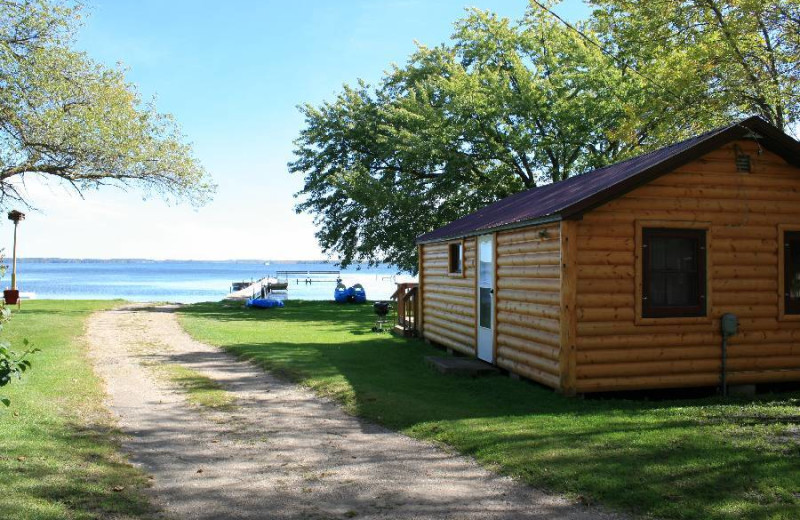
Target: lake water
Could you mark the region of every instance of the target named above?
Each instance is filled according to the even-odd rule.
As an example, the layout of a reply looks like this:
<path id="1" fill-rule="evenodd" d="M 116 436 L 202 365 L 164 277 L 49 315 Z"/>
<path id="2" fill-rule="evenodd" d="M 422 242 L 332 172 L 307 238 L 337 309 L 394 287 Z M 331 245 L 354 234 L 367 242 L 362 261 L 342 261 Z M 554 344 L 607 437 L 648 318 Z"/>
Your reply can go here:
<path id="1" fill-rule="evenodd" d="M 233 282 L 257 280 L 280 271 L 300 271 L 339 270 L 335 265 L 322 263 L 272 263 L 266 266 L 264 262 L 140 261 L 116 262 L 101 262 L 83 261 L 79 262 L 51 261 L 45 262 L 18 260 L 17 283 L 19 291 L 35 293 L 35 299 L 125 299 L 131 301 L 163 301 L 189 303 L 204 301 L 218 301 L 227 295 Z M 397 269 L 387 266 L 372 268 L 363 267 L 341 270 L 342 282 L 349 286 L 355 283 L 362 283 L 370 300 L 387 299 L 395 290 L 395 282 L 413 280 L 409 275 L 397 275 Z M 289 288 L 284 297 L 290 299 L 332 300 L 336 275 L 319 275 L 311 277 L 320 282 L 305 284 L 303 275 L 289 275 Z M 10 271 L 2 280 L 3 289 L 10 285 Z"/>

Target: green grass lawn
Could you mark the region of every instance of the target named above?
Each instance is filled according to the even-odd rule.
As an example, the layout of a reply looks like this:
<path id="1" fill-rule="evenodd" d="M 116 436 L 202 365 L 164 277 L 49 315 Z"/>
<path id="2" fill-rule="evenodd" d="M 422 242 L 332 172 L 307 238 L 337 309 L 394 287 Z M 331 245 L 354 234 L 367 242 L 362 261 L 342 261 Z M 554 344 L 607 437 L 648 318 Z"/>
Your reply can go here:
<path id="1" fill-rule="evenodd" d="M 120 302 L 74 301 L 26 301 L 3 332 L 4 336 L 20 347 L 23 337 L 42 350 L 30 358 L 34 366 L 21 381 L 12 383 L 0 391 L 12 399 L 11 408 L 0 407 L 0 518 L 19 519 L 60 519 L 149 518 L 154 511 L 140 491 L 147 485 L 146 476 L 125 462 L 118 454 L 118 436 L 102 403 L 103 393 L 100 382 L 88 364 L 85 347 L 80 340 L 85 320 L 91 312 L 112 307 Z"/>
<path id="2" fill-rule="evenodd" d="M 231 410 L 235 407 L 233 394 L 225 390 L 222 385 L 196 371 L 178 364 L 154 364 L 150 367 L 160 376 L 164 377 L 177 385 L 185 395 L 187 402 L 196 406 L 219 410 L 220 411 Z"/>
<path id="3" fill-rule="evenodd" d="M 417 340 L 408 340 L 369 332 L 374 319 L 371 306 L 340 306 L 325 302 L 289 302 L 284 309 L 251 310 L 228 304 L 200 304 L 184 307 L 180 321 L 195 338 L 221 346 L 340 401 L 349 412 L 374 420 L 415 437 L 444 442 L 490 466 L 536 486 L 627 511 L 667 518 L 708 519 L 800 519 L 800 393 L 786 393 L 724 400 L 717 398 L 664 401 L 566 398 L 538 385 L 501 376 L 479 379 L 443 376 L 424 365 L 423 356 L 443 353 Z"/>

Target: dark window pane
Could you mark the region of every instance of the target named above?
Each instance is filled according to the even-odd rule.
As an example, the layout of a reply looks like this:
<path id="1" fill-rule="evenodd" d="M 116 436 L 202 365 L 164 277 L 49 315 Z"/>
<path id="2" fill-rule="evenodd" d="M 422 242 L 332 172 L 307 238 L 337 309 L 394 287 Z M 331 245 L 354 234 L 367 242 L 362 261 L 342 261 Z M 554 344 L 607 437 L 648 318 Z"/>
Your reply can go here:
<path id="1" fill-rule="evenodd" d="M 667 295 L 665 305 L 672 306 L 685 306 L 697 303 L 697 290 L 696 292 L 697 280 L 696 275 L 680 273 L 670 273 L 668 276 L 668 282 L 666 286 Z"/>
<path id="2" fill-rule="evenodd" d="M 786 232 L 784 236 L 784 283 L 785 305 L 785 312 L 789 314 L 800 314 L 800 232 Z"/>
<path id="3" fill-rule="evenodd" d="M 666 268 L 667 246 L 666 240 L 661 240 L 655 239 L 651 241 L 649 245 L 651 253 L 651 269 L 656 270 L 662 270 Z"/>
<path id="4" fill-rule="evenodd" d="M 651 304 L 658 306 L 685 306 L 697 303 L 697 249 L 695 240 L 682 238 L 670 238 L 652 237 L 650 243 L 653 257 L 650 268 L 651 277 L 650 294 L 652 300 Z"/>
<path id="5" fill-rule="evenodd" d="M 668 243 L 669 248 L 668 253 L 670 260 L 668 263 L 668 268 L 681 271 L 694 271 L 696 268 L 697 245 L 695 240 L 691 239 L 670 239 Z"/>
<path id="6" fill-rule="evenodd" d="M 790 297 L 794 299 L 800 298 L 800 241 L 792 241 L 790 249 L 790 260 L 789 264 L 790 268 L 790 275 L 789 280 L 790 285 L 789 289 Z"/>
<path id="7" fill-rule="evenodd" d="M 704 265 L 704 232 L 695 230 L 647 229 L 642 232 L 645 252 L 643 258 L 643 315 L 648 316 L 696 316 L 706 314 L 703 298 L 705 284 Z"/>
<path id="8" fill-rule="evenodd" d="M 651 305 L 661 306 L 665 304 L 667 298 L 666 293 L 666 284 L 667 286 L 666 275 L 662 272 L 653 271 L 651 275 L 649 298 L 652 301 Z"/>
<path id="9" fill-rule="evenodd" d="M 492 329 L 492 289 L 481 287 L 479 290 L 479 323 L 482 328 Z"/>
<path id="10" fill-rule="evenodd" d="M 672 270 L 679 271 L 683 268 L 686 246 L 687 240 L 683 239 L 664 239 L 656 241 L 664 243 L 665 257 L 666 257 L 664 269 L 667 270 Z"/>
<path id="11" fill-rule="evenodd" d="M 463 266 L 463 261 L 462 257 L 463 255 L 462 246 L 459 242 L 455 244 L 450 244 L 449 249 L 449 272 L 455 274 L 461 274 Z"/>

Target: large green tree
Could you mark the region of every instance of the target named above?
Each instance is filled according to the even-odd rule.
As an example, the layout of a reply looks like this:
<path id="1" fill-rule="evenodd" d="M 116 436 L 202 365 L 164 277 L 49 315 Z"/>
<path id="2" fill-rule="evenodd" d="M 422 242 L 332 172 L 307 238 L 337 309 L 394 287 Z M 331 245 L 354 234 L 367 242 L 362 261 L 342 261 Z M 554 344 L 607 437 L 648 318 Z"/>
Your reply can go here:
<path id="1" fill-rule="evenodd" d="M 749 85 L 749 67 L 732 65 L 734 40 L 746 58 L 763 49 L 767 33 L 772 49 L 781 48 L 781 73 L 798 62 L 790 29 L 795 10 L 787 3 L 769 11 L 775 17 L 766 33 L 756 25 L 740 23 L 725 43 L 722 29 L 689 37 L 685 34 L 708 25 L 708 9 L 686 1 L 656 0 L 652 3 L 599 0 L 592 18 L 569 28 L 536 2 L 516 23 L 476 9 L 457 22 L 451 42 L 434 48 L 420 46 L 404 66 L 394 67 L 375 85 L 346 86 L 333 102 L 301 107 L 307 123 L 296 142 L 295 159 L 288 167 L 306 178 L 297 209 L 315 215 L 320 245 L 347 264 L 355 261 L 388 262 L 412 271 L 416 269 L 415 237 L 516 191 L 567 178 L 722 124 L 746 113 L 756 112 L 785 127 L 796 120 L 793 87 L 757 87 L 775 81 L 766 71 Z M 753 60 L 768 70 L 769 55 Z M 734 8 L 727 7 L 719 12 L 731 19 Z M 740 72 L 735 79 L 729 69 Z"/>
<path id="2" fill-rule="evenodd" d="M 81 8 L 79 4 L 46 0 L 0 0 L 0 208 L 15 203 L 28 203 L 20 187 L 26 176 L 34 175 L 67 183 L 79 191 L 106 185 L 138 188 L 146 194 L 159 194 L 170 200 L 186 200 L 201 204 L 213 193 L 214 185 L 188 145 L 172 117 L 158 112 L 152 102 L 143 102 L 133 85 L 127 82 L 122 69 L 104 67 L 73 48 L 75 31 L 80 19 Z"/>
<path id="3" fill-rule="evenodd" d="M 596 7 L 592 21 L 606 48 L 615 54 L 622 66 L 633 67 L 651 76 L 654 81 L 664 87 L 661 96 L 674 99 L 674 90 L 692 88 L 707 113 L 704 119 L 718 122 L 755 114 L 788 131 L 792 131 L 800 118 L 800 2 L 795 0 L 651 0 L 644 2 L 629 0 L 592 0 Z"/>
<path id="4" fill-rule="evenodd" d="M 642 89 L 641 79 L 618 69 L 607 56 L 537 9 L 516 24 L 479 10 L 472 10 L 456 26 L 452 44 L 431 48 L 420 46 L 405 66 L 392 68 L 377 85 L 346 86 L 335 100 L 318 106 L 301 107 L 307 123 L 296 143 L 296 157 L 289 170 L 306 175 L 298 209 L 316 215 L 319 241 L 326 251 L 339 254 L 344 265 L 354 261 L 385 261 L 410 270 L 416 269 L 414 237 L 511 193 L 600 166 L 632 151 L 647 134 L 620 130 L 627 115 L 623 100 Z"/>

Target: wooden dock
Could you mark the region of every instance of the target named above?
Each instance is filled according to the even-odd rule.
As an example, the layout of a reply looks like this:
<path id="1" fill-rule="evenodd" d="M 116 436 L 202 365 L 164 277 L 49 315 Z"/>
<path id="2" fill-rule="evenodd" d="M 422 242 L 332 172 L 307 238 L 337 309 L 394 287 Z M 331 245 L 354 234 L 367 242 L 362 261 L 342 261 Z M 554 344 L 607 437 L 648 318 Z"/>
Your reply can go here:
<path id="1" fill-rule="evenodd" d="M 303 283 L 307 285 L 315 283 L 337 283 L 341 281 L 341 272 L 338 270 L 282 270 L 276 272 L 276 277 L 288 283 L 293 278 L 296 285 Z"/>
<path id="2" fill-rule="evenodd" d="M 267 276 L 254 282 L 248 286 L 237 291 L 233 291 L 226 296 L 224 300 L 247 300 L 255 296 L 260 295 L 262 288 L 268 285 L 271 277 Z"/>
<path id="3" fill-rule="evenodd" d="M 258 280 L 238 290 L 230 292 L 225 298 L 225 300 L 245 300 L 261 294 L 262 288 L 266 287 L 268 291 L 286 291 L 291 283 L 298 285 L 303 284 L 308 285 L 316 283 L 338 283 L 341 279 L 341 273 L 337 270 L 277 270 L 274 275 L 269 275 Z"/>

